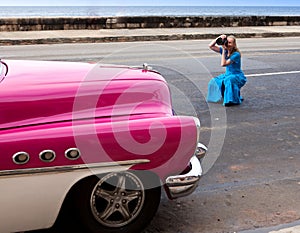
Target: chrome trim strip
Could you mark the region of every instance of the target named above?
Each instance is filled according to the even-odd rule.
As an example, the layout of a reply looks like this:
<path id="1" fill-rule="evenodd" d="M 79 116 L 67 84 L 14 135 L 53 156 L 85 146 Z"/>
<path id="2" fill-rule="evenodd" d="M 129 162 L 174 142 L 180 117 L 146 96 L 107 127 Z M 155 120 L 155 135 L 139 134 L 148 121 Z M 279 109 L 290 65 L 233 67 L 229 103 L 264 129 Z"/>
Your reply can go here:
<path id="1" fill-rule="evenodd" d="M 200 138 L 200 130 L 201 124 L 199 118 L 194 117 L 193 120 L 194 118 L 195 125 L 197 129 L 197 141 L 195 142 L 199 142 Z M 197 148 L 198 143 L 196 143 L 195 148 L 195 153 L 196 151 L 198 147 Z"/>
<path id="2" fill-rule="evenodd" d="M 0 171 L 0 177 L 2 176 L 23 175 L 27 175 L 43 173 L 64 172 L 70 172 L 76 170 L 94 169 L 98 168 L 107 167 L 122 166 L 126 166 L 130 165 L 132 166 L 138 164 L 148 163 L 151 161 L 147 159 L 141 159 L 139 160 L 130 160 L 126 161 L 110 162 L 97 163 L 89 164 L 74 165 L 66 166 L 60 166 L 52 167 L 38 168 L 24 169 L 10 170 L 6 170 Z"/>

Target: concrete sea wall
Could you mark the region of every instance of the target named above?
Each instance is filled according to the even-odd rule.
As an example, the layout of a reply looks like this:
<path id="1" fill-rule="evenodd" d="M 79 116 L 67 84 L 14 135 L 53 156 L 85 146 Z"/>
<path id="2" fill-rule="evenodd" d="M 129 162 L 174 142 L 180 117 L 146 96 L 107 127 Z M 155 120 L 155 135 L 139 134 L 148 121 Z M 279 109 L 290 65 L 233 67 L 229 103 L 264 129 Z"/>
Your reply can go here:
<path id="1" fill-rule="evenodd" d="M 229 27 L 252 26 L 291 26 L 300 25 L 300 16 L 231 16 L 233 17 L 223 16 L 218 17 L 214 16 L 210 17 L 206 16 L 174 17 L 162 17 L 150 16 L 146 17 L 141 17 L 55 17 L 47 18 L 49 17 L 30 18 L 0 18 L 0 31 L 29 31 L 52 30 L 81 30 L 86 29 L 90 30 L 109 29 L 119 29 L 158 28 L 178 28 L 201 27 Z"/>

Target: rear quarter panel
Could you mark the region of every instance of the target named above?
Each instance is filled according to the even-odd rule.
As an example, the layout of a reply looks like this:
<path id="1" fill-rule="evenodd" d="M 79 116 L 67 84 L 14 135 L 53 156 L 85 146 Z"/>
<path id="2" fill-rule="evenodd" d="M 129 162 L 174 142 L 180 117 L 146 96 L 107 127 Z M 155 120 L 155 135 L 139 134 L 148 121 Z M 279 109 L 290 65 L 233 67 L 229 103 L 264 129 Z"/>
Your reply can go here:
<path id="1" fill-rule="evenodd" d="M 0 145 L 1 149 L 0 160 L 0 229 L 1 233 L 37 229 L 50 227 L 54 223 L 65 197 L 72 186 L 80 180 L 90 175 L 131 169 L 136 170 L 149 170 L 154 172 L 164 181 L 167 176 L 181 173 L 186 167 L 195 150 L 198 137 L 198 131 L 193 117 L 173 116 L 170 95 L 168 86 L 164 79 L 157 73 L 149 71 L 114 67 L 103 67 L 86 64 L 10 61 L 10 73 L 0 84 Z M 29 154 L 30 158 L 26 164 L 16 164 L 13 160 L 13 156 L 19 152 L 25 152 Z M 52 150 L 56 156 L 54 160 L 50 162 L 42 161 L 39 155 L 43 150 Z M 70 160 L 64 155 L 69 148 L 76 148 L 82 153 L 78 159 Z"/>

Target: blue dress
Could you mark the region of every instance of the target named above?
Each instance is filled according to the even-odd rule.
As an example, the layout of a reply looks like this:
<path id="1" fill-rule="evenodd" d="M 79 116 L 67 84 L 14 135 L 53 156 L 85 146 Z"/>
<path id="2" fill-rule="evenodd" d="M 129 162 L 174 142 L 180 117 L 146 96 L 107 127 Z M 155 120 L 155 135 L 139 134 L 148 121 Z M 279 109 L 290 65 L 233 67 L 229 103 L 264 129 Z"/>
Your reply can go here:
<path id="1" fill-rule="evenodd" d="M 244 100 L 240 94 L 240 89 L 244 86 L 247 81 L 247 79 L 241 69 L 241 57 L 240 53 L 236 51 L 229 58 L 227 55 L 227 49 L 225 52 L 226 60 L 230 59 L 232 63 L 226 66 L 226 72 L 210 80 L 208 87 L 207 102 L 219 102 L 223 99 L 223 105 L 239 104 Z M 220 52 L 222 55 L 222 47 L 220 47 Z"/>

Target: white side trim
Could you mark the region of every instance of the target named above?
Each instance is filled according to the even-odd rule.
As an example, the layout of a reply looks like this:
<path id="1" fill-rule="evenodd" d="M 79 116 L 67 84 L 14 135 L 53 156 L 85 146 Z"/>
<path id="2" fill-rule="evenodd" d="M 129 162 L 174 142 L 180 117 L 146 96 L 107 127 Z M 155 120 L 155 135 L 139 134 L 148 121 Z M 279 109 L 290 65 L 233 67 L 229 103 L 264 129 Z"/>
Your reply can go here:
<path id="1" fill-rule="evenodd" d="M 41 173 L 6 176 L 0 176 L 0 185 L 1 189 L 0 202 L 0 232 L 4 233 L 25 231 L 48 228 L 53 225 L 57 217 L 65 196 L 73 185 L 81 179 L 90 175 L 128 170 L 132 165 L 127 164 L 126 166 L 111 166 L 98 168 L 77 170 L 61 172 Z"/>

